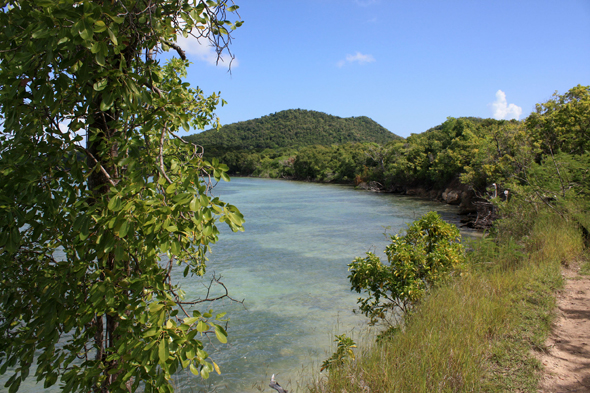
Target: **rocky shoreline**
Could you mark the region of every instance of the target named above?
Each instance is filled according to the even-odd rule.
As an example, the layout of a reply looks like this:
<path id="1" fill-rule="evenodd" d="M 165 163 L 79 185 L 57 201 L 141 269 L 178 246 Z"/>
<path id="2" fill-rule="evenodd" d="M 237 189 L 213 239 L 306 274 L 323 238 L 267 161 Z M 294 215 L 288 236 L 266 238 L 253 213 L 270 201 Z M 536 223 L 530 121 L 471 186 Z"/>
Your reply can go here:
<path id="1" fill-rule="evenodd" d="M 357 188 L 363 189 L 374 192 L 385 192 L 411 196 L 437 201 L 451 205 L 455 205 L 459 207 L 459 214 L 464 216 L 461 220 L 462 226 L 481 230 L 489 228 L 497 215 L 494 206 L 487 199 L 477 196 L 474 190 L 469 186 L 461 183 L 458 179 L 455 179 L 443 188 L 429 188 L 422 186 L 398 186 L 388 189 L 384 187 L 378 182 L 364 182 L 357 185 Z"/>

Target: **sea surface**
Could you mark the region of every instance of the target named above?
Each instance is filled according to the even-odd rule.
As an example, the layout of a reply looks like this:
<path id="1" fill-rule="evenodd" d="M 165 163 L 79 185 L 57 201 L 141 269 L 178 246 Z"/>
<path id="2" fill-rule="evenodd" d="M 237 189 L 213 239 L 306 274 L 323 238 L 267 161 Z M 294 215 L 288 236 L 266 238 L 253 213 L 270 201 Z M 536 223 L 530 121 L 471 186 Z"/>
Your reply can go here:
<path id="1" fill-rule="evenodd" d="M 220 392 L 275 392 L 267 386 L 273 373 L 281 385 L 290 391 L 302 391 L 307 380 L 320 377 L 319 371 L 322 361 L 328 358 L 335 349 L 333 342 L 335 335 L 345 333 L 360 340 L 370 335 L 365 316 L 353 313 L 359 295 L 350 291 L 347 266 L 354 258 L 371 251 L 384 258 L 383 250 L 388 243 L 388 236 L 406 228 L 408 223 L 433 210 L 437 211 L 447 220 L 458 224 L 457 207 L 404 196 L 356 190 L 350 186 L 251 178 L 234 178 L 228 183 L 219 183 L 213 194 L 238 207 L 246 219 L 245 232 L 234 233 L 221 227 L 222 233 L 210 256 L 207 272 L 219 275 L 234 299 L 244 300 L 244 305 L 228 302 L 214 306 L 216 311 L 227 311 L 230 319 L 228 328 L 229 342 L 210 354 L 222 369 L 222 376 L 213 375 L 207 382 L 210 388 Z M 180 392 L 207 391 L 198 379 L 184 371 L 175 381 Z M 189 298 L 202 294 L 203 286 L 193 279 L 180 281 Z"/>
<path id="2" fill-rule="evenodd" d="M 215 196 L 238 207 L 246 219 L 245 232 L 232 233 L 223 223 L 218 226 L 221 231 L 218 243 L 212 245 L 206 278 L 183 277 L 180 268 L 175 277 L 186 294 L 186 300 L 203 299 L 213 273 L 228 288 L 230 297 L 241 302 L 225 300 L 204 304 L 198 308 L 205 311 L 211 308 L 217 313 L 227 312 L 228 344 L 219 344 L 213 337 L 207 347 L 210 356 L 221 368 L 222 375 L 213 374 L 205 382 L 186 370 L 174 377 L 175 391 L 184 393 L 203 392 L 275 392 L 267 386 L 272 373 L 282 386 L 292 392 L 302 391 L 308 380 L 321 377 L 319 370 L 322 362 L 335 350 L 334 335 L 345 333 L 359 341 L 372 337 L 364 316 L 353 313 L 358 295 L 350 291 L 347 266 L 354 258 L 371 251 L 384 258 L 383 250 L 388 242 L 388 235 L 395 234 L 427 212 L 437 210 L 447 221 L 458 223 L 457 207 L 404 196 L 356 190 L 350 186 L 251 178 L 234 178 L 229 182 L 221 182 L 212 190 Z M 21 387 L 24 392 L 57 391 L 45 390 L 30 377 Z M 222 287 L 213 286 L 210 295 L 214 296 L 223 293 Z"/>

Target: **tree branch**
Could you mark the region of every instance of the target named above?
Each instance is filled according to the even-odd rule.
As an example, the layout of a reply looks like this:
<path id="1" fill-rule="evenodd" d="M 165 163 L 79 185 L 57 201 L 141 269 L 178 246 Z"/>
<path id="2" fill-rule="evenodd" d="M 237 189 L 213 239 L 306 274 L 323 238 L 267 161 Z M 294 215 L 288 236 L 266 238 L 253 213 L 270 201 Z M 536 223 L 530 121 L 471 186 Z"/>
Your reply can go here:
<path id="1" fill-rule="evenodd" d="M 171 184 L 173 183 L 166 173 L 164 164 L 163 151 L 163 147 L 165 139 L 165 136 L 167 131 L 165 127 L 163 128 L 160 139 L 159 151 L 159 155 L 160 167 L 159 166 L 160 171 L 166 180 Z"/>
<path id="2" fill-rule="evenodd" d="M 175 43 L 169 41 L 161 40 L 162 43 L 176 50 L 181 59 L 185 61 L 186 59 L 186 54 L 182 48 L 178 45 Z"/>
<path id="3" fill-rule="evenodd" d="M 80 151 L 84 153 L 90 158 L 91 158 L 98 167 L 108 181 L 112 186 L 116 186 L 118 182 L 113 180 L 110 175 L 94 156 L 92 153 L 91 153 L 85 148 L 81 146 L 74 144 L 75 148 Z"/>

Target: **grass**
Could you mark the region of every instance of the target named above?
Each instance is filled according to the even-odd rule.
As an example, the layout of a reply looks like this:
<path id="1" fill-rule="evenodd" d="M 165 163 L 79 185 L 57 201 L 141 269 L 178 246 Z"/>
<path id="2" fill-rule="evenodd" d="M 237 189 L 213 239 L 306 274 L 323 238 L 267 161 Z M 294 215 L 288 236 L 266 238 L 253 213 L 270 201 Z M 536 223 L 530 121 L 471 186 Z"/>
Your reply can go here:
<path id="1" fill-rule="evenodd" d="M 311 392 L 488 392 L 536 392 L 540 375 L 541 366 L 534 356 L 534 351 L 543 351 L 554 315 L 555 303 L 554 292 L 562 286 L 561 265 L 570 263 L 580 258 L 583 252 L 582 236 L 575 225 L 553 216 L 543 216 L 536 219 L 517 241 L 511 236 L 509 223 L 504 222 L 502 228 L 505 233 L 494 241 L 484 238 L 473 245 L 474 250 L 470 255 L 470 268 L 447 284 L 432 291 L 406 320 L 401 332 L 358 353 L 357 360 L 335 370 L 309 387 Z M 516 230 L 523 231 L 519 223 Z"/>

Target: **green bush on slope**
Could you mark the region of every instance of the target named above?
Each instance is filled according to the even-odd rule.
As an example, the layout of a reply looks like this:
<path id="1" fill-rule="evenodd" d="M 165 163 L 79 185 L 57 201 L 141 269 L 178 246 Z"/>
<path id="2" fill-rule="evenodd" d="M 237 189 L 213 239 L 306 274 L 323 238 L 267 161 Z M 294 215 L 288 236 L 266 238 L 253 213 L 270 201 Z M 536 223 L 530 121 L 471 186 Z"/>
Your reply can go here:
<path id="1" fill-rule="evenodd" d="M 367 348 L 362 348 L 355 361 L 333 370 L 310 387 L 310 392 L 365 392 L 367 388 L 376 392 L 462 392 L 479 391 L 494 392 L 517 391 L 536 391 L 541 368 L 531 351 L 542 349 L 554 314 L 554 291 L 562 285 L 560 270 L 561 265 L 584 257 L 583 237 L 576 223 L 549 212 L 537 214 L 528 233 L 517 238 L 511 237 L 509 221 L 504 222 L 504 236 L 500 239 L 486 238 L 472 242 L 473 251 L 468 254 L 468 267 L 466 273 L 431 291 L 409 316 L 400 332 Z M 515 224 L 515 233 L 521 233 L 520 229 Z"/>

